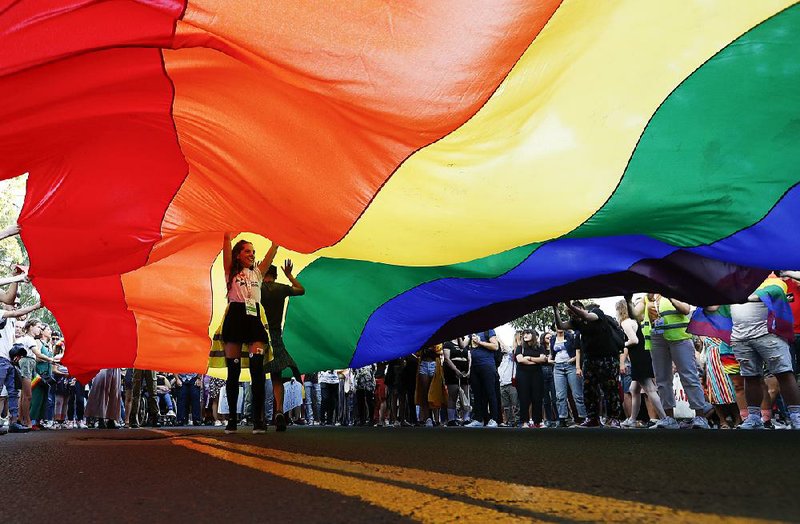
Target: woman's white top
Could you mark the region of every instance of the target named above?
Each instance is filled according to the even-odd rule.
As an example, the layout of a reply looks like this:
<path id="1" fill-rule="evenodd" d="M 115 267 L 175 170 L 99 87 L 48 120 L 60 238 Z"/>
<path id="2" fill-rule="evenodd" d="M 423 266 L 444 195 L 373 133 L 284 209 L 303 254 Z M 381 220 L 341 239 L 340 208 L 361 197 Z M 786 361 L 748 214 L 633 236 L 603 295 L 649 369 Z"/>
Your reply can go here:
<path id="1" fill-rule="evenodd" d="M 256 267 L 253 269 L 245 268 L 233 278 L 227 294 L 228 302 L 238 302 L 243 303 L 250 299 L 254 300 L 258 304 L 261 299 L 261 286 L 263 278 L 259 269 Z"/>

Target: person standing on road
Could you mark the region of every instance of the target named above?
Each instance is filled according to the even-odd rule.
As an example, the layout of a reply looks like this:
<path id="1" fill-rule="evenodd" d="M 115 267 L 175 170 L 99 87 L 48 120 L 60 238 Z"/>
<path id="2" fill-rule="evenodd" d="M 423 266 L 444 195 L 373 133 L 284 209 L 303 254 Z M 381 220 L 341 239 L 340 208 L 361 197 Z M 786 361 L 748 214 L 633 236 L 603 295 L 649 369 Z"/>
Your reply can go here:
<path id="1" fill-rule="evenodd" d="M 792 429 L 800 430 L 800 391 L 792 369 L 789 341 L 793 341 L 792 316 L 786 293 L 786 285 L 772 274 L 743 304 L 730 305 L 724 317 L 729 317 L 731 324 L 730 338 L 733 351 L 740 365 L 740 371 L 744 381 L 744 389 L 748 414 L 738 428 L 746 430 L 765 429 L 762 417 L 762 402 L 763 398 L 762 379 L 765 366 L 775 377 L 780 385 L 780 392 L 786 404 Z M 703 313 L 716 313 L 726 306 L 705 307 Z"/>
<path id="2" fill-rule="evenodd" d="M 285 303 L 288 297 L 305 295 L 305 289 L 302 285 L 293 275 L 293 266 L 292 261 L 287 259 L 282 267 L 282 271 L 292 285 L 277 283 L 277 267 L 271 264 L 264 276 L 264 281 L 261 287 L 261 303 L 265 311 L 271 344 L 273 351 L 273 359 L 268 365 L 273 391 L 274 407 L 274 422 L 278 431 L 286 431 L 286 418 L 282 412 L 283 400 L 283 382 L 282 373 L 284 369 L 289 368 L 297 383 L 303 384 L 302 377 L 294 360 L 285 348 L 282 337 L 282 326 Z"/>
<path id="3" fill-rule="evenodd" d="M 265 383 L 264 359 L 271 360 L 266 317 L 261 303 L 261 286 L 264 274 L 273 261 L 278 249 L 277 245 L 273 243 L 263 260 L 256 265 L 255 260 L 255 250 L 253 244 L 245 240 L 240 240 L 231 248 L 231 234 L 226 232 L 223 238 L 223 264 L 227 281 L 227 293 L 228 305 L 221 329 L 221 339 L 223 343 L 227 372 L 226 387 L 227 401 L 231 410 L 225 430 L 226 433 L 235 433 L 238 428 L 236 409 L 239 395 L 239 379 L 243 360 L 247 359 L 251 377 L 253 405 L 253 434 L 260 434 L 266 431 L 264 423 Z M 245 345 L 249 349 L 244 352 Z"/>
<path id="4" fill-rule="evenodd" d="M 623 412 L 618 383 L 620 363 L 620 353 L 613 340 L 609 321 L 597 305 L 591 303 L 588 308 L 578 301 L 566 304 L 570 317 L 569 321 L 563 323 L 557 306 L 554 306 L 555 319 L 558 329 L 575 329 L 581 332 L 581 352 L 576 360 L 576 373 L 584 379 L 584 400 L 587 417 L 579 427 L 601 427 L 599 415 L 601 390 L 609 407 L 607 426 L 619 428 L 619 421 L 623 416 Z"/>
<path id="5" fill-rule="evenodd" d="M 467 340 L 465 336 L 463 346 L 459 340 L 444 343 L 443 348 L 444 365 L 443 365 L 445 381 L 448 392 L 448 425 L 469 424 L 471 416 L 469 381 L 471 362 L 471 354 L 466 346 Z M 460 405 L 460 413 L 458 410 Z"/>
<path id="6" fill-rule="evenodd" d="M 473 391 L 475 399 L 475 406 L 473 406 L 473 421 L 465 427 L 482 427 L 497 428 L 497 422 L 500 418 L 499 409 L 499 400 L 496 393 L 496 382 L 498 378 L 494 354 L 499 348 L 499 343 L 494 329 L 492 329 L 481 333 L 471 335 L 469 342 L 472 364 L 470 372 L 470 385 Z"/>
<path id="7" fill-rule="evenodd" d="M 574 332 L 561 329 L 557 329 L 550 341 L 550 347 L 554 362 L 554 377 L 559 419 L 558 426 L 566 427 L 569 414 L 569 404 L 568 399 L 570 391 L 574 400 L 576 413 L 574 413 L 574 418 L 578 424 L 582 423 L 586 416 L 585 406 L 583 400 L 583 382 L 577 375 L 576 362 L 580 351 Z"/>
<path id="8" fill-rule="evenodd" d="M 618 302 L 616 306 L 621 326 L 626 336 L 625 344 L 627 348 L 631 366 L 631 383 L 630 387 L 631 401 L 631 411 L 629 417 L 620 425 L 624 428 L 637 428 L 637 420 L 641 405 L 641 398 L 642 390 L 646 394 L 660 419 L 652 428 L 659 428 L 675 429 L 679 427 L 675 419 L 667 416 L 663 408 L 655 382 L 655 376 L 649 351 L 645 350 L 645 341 L 640 324 L 631 317 L 632 310 L 631 297 L 627 297 L 623 300 Z"/>
<path id="9" fill-rule="evenodd" d="M 710 429 L 706 417 L 714 412 L 713 406 L 706 400 L 700 379 L 692 336 L 687 330 L 691 308 L 689 304 L 651 292 L 635 303 L 633 309 L 634 317 L 642 320 L 642 330 L 645 341 L 645 349 L 650 351 L 659 395 L 666 414 L 674 420 L 674 410 L 676 403 L 673 387 L 673 364 L 678 373 L 690 406 L 696 412 L 691 424 L 692 429 Z"/>

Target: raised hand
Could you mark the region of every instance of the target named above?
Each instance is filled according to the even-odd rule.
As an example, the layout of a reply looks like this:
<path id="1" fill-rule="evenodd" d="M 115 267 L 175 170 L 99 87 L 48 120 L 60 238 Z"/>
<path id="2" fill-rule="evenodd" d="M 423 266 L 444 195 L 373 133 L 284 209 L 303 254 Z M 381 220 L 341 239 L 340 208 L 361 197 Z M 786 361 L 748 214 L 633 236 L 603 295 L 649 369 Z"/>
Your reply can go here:
<path id="1" fill-rule="evenodd" d="M 282 268 L 283 273 L 288 277 L 292 276 L 293 265 L 292 261 L 290 259 L 286 259 Z"/>

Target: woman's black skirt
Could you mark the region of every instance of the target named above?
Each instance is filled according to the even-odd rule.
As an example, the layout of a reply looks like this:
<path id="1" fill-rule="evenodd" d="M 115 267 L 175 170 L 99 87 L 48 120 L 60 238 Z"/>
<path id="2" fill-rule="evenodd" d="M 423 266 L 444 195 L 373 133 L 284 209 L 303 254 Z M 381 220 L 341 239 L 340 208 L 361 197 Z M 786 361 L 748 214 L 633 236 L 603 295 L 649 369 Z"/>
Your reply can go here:
<path id="1" fill-rule="evenodd" d="M 222 330 L 222 340 L 226 343 L 249 344 L 256 342 L 268 343 L 268 335 L 266 330 L 262 324 L 260 319 L 261 311 L 261 304 L 257 304 L 258 316 L 246 315 L 245 303 L 235 302 L 231 302 L 224 320 Z"/>

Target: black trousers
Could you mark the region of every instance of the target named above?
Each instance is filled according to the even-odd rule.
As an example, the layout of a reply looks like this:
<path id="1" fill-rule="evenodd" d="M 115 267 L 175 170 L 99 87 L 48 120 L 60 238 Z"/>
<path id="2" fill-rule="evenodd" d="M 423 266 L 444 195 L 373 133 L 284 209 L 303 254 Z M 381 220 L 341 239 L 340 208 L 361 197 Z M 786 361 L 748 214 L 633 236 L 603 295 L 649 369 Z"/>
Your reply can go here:
<path id="1" fill-rule="evenodd" d="M 499 411 L 496 382 L 497 378 L 497 371 L 494 365 L 481 365 L 477 366 L 473 366 L 470 373 L 470 383 L 475 399 L 475 404 L 473 407 L 473 419 L 486 423 L 490 419 L 497 421 L 501 420 Z"/>
<path id="2" fill-rule="evenodd" d="M 531 417 L 534 423 L 538 424 L 542 422 L 542 407 L 544 387 L 544 378 L 540 366 L 530 366 L 518 365 L 516 374 L 517 384 L 517 390 L 520 402 L 520 419 L 523 423 Z M 532 412 L 529 416 L 529 410 Z"/>

